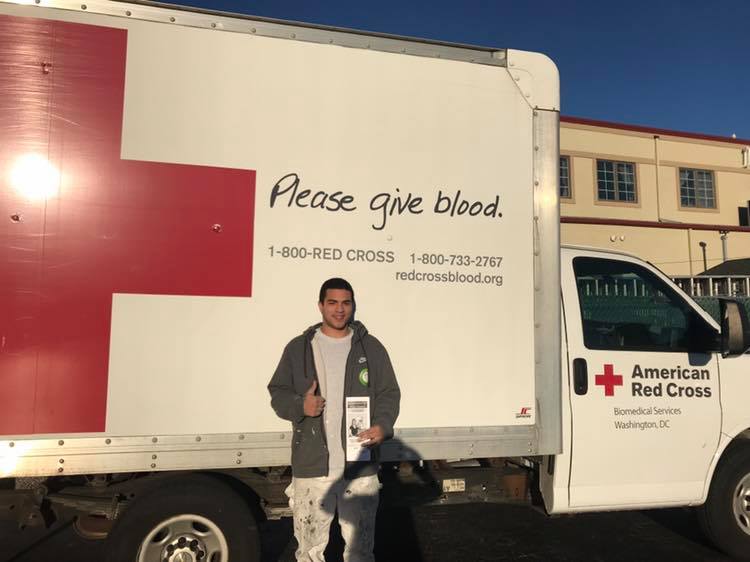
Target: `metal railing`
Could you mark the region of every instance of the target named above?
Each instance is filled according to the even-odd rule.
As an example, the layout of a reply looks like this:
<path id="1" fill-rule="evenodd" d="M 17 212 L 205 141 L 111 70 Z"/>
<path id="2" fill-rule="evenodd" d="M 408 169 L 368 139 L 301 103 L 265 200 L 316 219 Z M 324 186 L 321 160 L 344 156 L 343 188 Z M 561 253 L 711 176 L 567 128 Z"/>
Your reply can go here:
<path id="1" fill-rule="evenodd" d="M 696 297 L 712 297 L 717 296 L 746 297 L 750 296 L 750 276 L 744 275 L 739 275 L 735 276 L 673 276 L 672 279 L 681 289 L 691 296 Z"/>

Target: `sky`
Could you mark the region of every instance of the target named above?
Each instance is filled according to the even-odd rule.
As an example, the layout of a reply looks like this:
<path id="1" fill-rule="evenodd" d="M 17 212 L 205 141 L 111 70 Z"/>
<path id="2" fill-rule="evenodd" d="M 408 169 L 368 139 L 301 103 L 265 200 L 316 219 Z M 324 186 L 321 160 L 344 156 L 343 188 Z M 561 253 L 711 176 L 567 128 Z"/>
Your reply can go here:
<path id="1" fill-rule="evenodd" d="M 600 1 L 442 0 L 381 0 L 377 2 L 357 0 L 171 0 L 175 3 L 243 14 L 490 47 L 518 49 L 543 52 L 555 61 L 560 72 L 562 114 L 657 128 L 750 139 L 750 0 L 658 0 Z"/>

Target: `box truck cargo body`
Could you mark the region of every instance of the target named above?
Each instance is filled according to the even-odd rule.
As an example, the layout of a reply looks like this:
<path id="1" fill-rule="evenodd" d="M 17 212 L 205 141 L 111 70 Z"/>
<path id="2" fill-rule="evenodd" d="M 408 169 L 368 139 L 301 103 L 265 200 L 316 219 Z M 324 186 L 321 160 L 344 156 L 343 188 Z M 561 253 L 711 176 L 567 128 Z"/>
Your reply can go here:
<path id="1" fill-rule="evenodd" d="M 745 371 L 746 320 L 734 302 L 725 303 L 721 327 L 652 267 L 629 256 L 559 246 L 557 197 L 559 92 L 557 69 L 549 59 L 537 53 L 472 47 L 145 4 L 41 0 L 34 5 L 0 2 L 0 190 L 2 276 L 0 280 L 0 478 L 12 483 L 0 505 L 18 505 L 21 523 L 49 518 L 48 507 L 77 509 L 84 534 L 92 514 L 114 523 L 109 537 L 113 559 L 162 559 L 167 543 L 154 546 L 153 537 L 192 538 L 196 524 L 209 531 L 200 548 L 232 560 L 258 557 L 253 505 L 274 516 L 284 511 L 282 490 L 289 478 L 290 427 L 271 410 L 266 387 L 286 343 L 317 319 L 317 289 L 327 277 L 345 276 L 356 288 L 358 317 L 387 347 L 401 385 L 402 403 L 394 439 L 383 445 L 386 489 L 432 470 L 423 501 L 500 500 L 527 494 L 518 477 L 535 472 L 548 512 L 558 512 L 701 504 L 712 537 L 734 554 L 750 544 L 750 459 L 746 440 L 750 419 L 741 397 L 750 384 Z M 478 467 L 458 468 L 456 461 L 474 460 Z M 216 514 L 216 503 L 233 507 Z"/>

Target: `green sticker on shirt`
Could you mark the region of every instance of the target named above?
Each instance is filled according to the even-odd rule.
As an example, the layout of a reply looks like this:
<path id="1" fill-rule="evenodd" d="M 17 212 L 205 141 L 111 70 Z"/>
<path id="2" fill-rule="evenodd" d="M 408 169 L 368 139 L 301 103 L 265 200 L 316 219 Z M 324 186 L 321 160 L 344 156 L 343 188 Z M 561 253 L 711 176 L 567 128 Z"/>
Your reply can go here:
<path id="1" fill-rule="evenodd" d="M 369 382 L 369 375 L 368 370 L 367 368 L 363 368 L 359 373 L 358 377 L 359 381 L 363 386 L 367 387 Z"/>

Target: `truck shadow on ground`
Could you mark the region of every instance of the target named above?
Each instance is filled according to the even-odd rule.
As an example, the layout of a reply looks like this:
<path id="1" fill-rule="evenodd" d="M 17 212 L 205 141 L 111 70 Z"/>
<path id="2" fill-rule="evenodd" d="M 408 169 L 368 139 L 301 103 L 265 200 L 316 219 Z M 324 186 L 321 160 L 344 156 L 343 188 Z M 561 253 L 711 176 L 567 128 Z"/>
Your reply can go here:
<path id="1" fill-rule="evenodd" d="M 715 551 L 716 547 L 706 538 L 700 526 L 697 514 L 695 510 L 690 508 L 675 508 L 673 509 L 661 509 L 644 511 L 643 514 L 665 529 L 701 546 Z"/>

